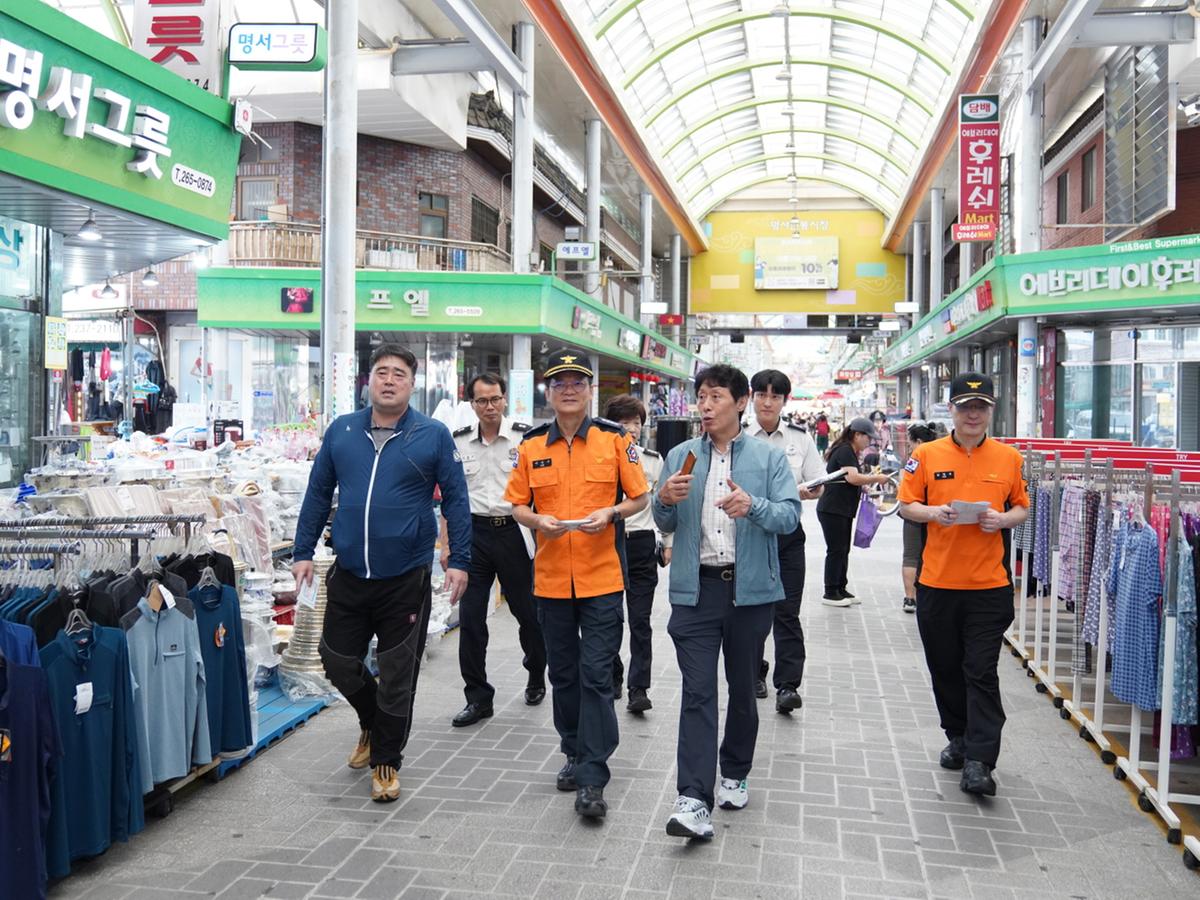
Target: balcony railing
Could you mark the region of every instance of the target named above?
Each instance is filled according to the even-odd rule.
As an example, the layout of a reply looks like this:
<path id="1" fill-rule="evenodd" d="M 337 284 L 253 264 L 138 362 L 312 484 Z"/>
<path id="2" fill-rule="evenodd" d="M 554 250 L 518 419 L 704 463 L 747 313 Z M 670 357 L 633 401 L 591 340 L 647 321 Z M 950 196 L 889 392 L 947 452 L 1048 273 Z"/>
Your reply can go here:
<path id="1" fill-rule="evenodd" d="M 427 238 L 418 236 L 359 230 L 356 241 L 356 267 L 405 271 L 512 272 L 510 254 L 490 244 Z M 319 225 L 297 222 L 253 221 L 235 221 L 230 224 L 229 257 L 231 265 L 252 267 L 318 267 L 321 260 L 321 229 Z"/>

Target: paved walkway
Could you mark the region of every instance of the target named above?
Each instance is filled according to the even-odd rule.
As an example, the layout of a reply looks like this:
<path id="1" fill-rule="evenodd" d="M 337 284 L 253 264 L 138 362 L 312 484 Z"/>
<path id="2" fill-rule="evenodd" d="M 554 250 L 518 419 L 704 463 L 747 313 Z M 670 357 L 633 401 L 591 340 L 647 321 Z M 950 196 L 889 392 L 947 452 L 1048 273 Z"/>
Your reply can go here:
<path id="1" fill-rule="evenodd" d="M 1117 782 L 1005 653 L 999 664 L 1009 717 L 996 799 L 978 801 L 959 792 L 957 774 L 939 769 L 936 755 L 942 746 L 914 618 L 899 611 L 900 522 L 887 520 L 872 550 L 852 552 L 851 587 L 864 601 L 854 609 L 829 609 L 818 602 L 823 545 L 808 508 L 810 580 L 803 616 L 809 648 L 803 711 L 784 718 L 765 700 L 749 808 L 715 814 L 716 839 L 691 846 L 663 832 L 673 799 L 678 676 L 665 624 L 668 608 L 662 593 L 656 607 L 654 710 L 639 719 L 620 710 L 621 746 L 614 758 L 609 817 L 598 826 L 577 819 L 570 796 L 553 789 L 560 761 L 549 702 L 527 709 L 519 697 L 524 682 L 513 620 L 502 610 L 493 621 L 491 672 L 499 690 L 496 717 L 472 729 L 452 729 L 448 720 L 463 704 L 454 635 L 437 643 L 421 676 L 414 730 L 401 780 L 402 801 L 382 808 L 368 801 L 369 776 L 346 769 L 344 761 L 358 730 L 346 706 L 328 710 L 281 743 L 216 785 L 202 784 L 180 798 L 173 814 L 89 864 L 51 891 L 53 898 L 407 898 L 519 897 L 540 900 L 676 900 L 822 900 L 841 897 L 1052 898 L 1198 897 L 1200 885 L 1153 819 L 1137 810 L 1132 792 Z"/>

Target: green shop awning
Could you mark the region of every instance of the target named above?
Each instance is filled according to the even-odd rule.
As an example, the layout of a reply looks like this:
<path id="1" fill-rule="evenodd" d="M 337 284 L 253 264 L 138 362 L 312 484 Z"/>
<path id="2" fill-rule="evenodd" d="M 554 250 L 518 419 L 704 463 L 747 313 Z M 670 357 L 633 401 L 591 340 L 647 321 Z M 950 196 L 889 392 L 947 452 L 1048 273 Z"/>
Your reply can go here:
<path id="1" fill-rule="evenodd" d="M 487 333 L 544 335 L 659 374 L 685 379 L 692 376 L 696 357 L 685 349 L 551 276 L 496 273 L 414 272 L 358 270 L 356 278 L 356 330 L 431 333 Z M 197 318 L 199 326 L 251 330 L 289 330 L 320 331 L 321 271 L 312 268 L 207 268 L 198 272 Z"/>

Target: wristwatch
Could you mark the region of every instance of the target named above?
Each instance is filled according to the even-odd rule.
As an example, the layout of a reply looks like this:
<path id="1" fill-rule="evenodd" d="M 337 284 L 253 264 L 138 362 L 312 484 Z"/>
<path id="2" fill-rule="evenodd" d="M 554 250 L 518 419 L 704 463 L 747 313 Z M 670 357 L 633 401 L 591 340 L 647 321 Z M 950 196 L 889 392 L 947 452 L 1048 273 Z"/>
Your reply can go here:
<path id="1" fill-rule="evenodd" d="M 612 523 L 621 522 L 623 517 L 621 512 L 618 507 L 614 506 L 612 509 L 613 516 L 612 517 Z"/>

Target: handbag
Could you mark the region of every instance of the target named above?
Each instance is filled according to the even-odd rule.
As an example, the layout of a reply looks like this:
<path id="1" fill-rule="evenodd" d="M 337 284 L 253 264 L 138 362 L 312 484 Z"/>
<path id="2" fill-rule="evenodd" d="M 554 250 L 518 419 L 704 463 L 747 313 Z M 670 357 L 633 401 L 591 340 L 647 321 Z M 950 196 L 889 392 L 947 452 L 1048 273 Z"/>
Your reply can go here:
<path id="1" fill-rule="evenodd" d="M 882 520 L 882 516 L 877 507 L 865 495 L 860 499 L 853 542 L 855 546 L 865 549 L 869 548 Z"/>

